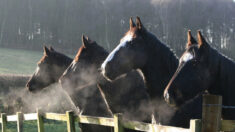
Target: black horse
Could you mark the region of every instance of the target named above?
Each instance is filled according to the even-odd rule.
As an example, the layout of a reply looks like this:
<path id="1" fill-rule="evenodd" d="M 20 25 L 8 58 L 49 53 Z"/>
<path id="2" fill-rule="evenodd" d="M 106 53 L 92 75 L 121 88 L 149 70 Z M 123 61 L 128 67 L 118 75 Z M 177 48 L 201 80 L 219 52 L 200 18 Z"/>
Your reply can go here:
<path id="1" fill-rule="evenodd" d="M 99 68 L 104 60 L 108 56 L 108 52 L 106 51 L 94 41 L 89 40 L 88 38 L 82 37 L 83 43 L 71 65 L 70 65 L 61 78 L 60 81 L 63 87 L 72 90 L 73 93 L 74 89 L 83 90 L 88 89 L 84 86 L 89 86 L 94 83 L 98 85 L 93 85 L 92 89 L 88 90 L 93 97 L 96 94 L 100 94 L 98 91 L 99 89 L 106 100 L 109 107 L 113 113 L 123 113 L 125 118 L 136 120 L 140 121 L 151 122 L 151 116 L 152 112 L 149 104 L 148 97 L 147 93 L 146 93 L 142 76 L 138 72 L 134 71 L 129 73 L 125 76 L 120 78 L 113 82 L 108 81 L 102 77 L 99 71 Z M 92 104 L 89 104 L 93 106 L 97 104 L 97 101 Z"/>
<path id="2" fill-rule="evenodd" d="M 184 103 L 184 102 L 193 98 L 200 93 L 206 90 L 211 94 L 221 95 L 223 98 L 223 105 L 233 106 L 235 105 L 234 98 L 235 90 L 233 84 L 235 81 L 234 74 L 235 76 L 235 63 L 230 59 L 226 57 L 211 47 L 206 41 L 199 30 L 197 34 L 198 38 L 198 44 L 192 44 L 190 43 L 186 46 L 188 47 L 180 59 L 180 63 L 178 68 L 165 90 L 165 98 L 168 103 L 172 105 L 179 106 Z M 235 119 L 234 110 L 230 109 L 222 109 L 222 117 L 226 119 Z"/>
<path id="3" fill-rule="evenodd" d="M 168 106 L 165 102 L 163 96 L 164 89 L 177 68 L 178 64 L 178 60 L 174 53 L 164 44 L 159 41 L 156 37 L 145 29 L 140 20 L 137 16 L 136 22 L 137 26 L 130 18 L 130 29 L 121 40 L 119 45 L 112 51 L 103 63 L 101 67 L 103 76 L 109 80 L 113 80 L 117 77 L 134 69 L 140 69 L 143 73 L 147 87 L 147 90 L 150 96 L 154 106 L 155 110 L 155 116 L 160 123 L 167 125 L 171 125 L 183 127 L 189 127 L 189 120 L 192 118 L 201 118 L 201 97 L 199 97 L 195 100 L 191 102 L 186 104 L 182 107 L 176 110 Z M 163 120 L 167 118 L 171 121 Z M 195 106 L 199 106 L 195 108 Z M 165 113 L 170 112 L 171 113 Z"/>
<path id="4" fill-rule="evenodd" d="M 50 47 L 51 48 L 44 47 L 44 54 L 40 61 L 39 60 L 38 65 L 35 72 L 26 85 L 29 91 L 36 93 L 40 92 L 41 90 L 50 85 L 58 82 L 61 76 L 69 65 L 70 65 L 73 60 L 67 56 L 54 50 L 54 49 Z M 64 89 L 67 99 L 72 101 L 72 102 L 75 107 L 72 108 L 76 114 L 84 114 L 92 116 L 101 116 L 112 117 L 112 115 L 106 106 L 106 105 L 101 95 L 96 95 L 91 98 L 84 98 L 84 92 L 74 91 L 72 93 L 66 89 Z M 80 124 L 82 131 L 88 132 L 101 131 L 106 132 L 110 132 L 111 128 L 107 127 L 94 125 Z M 87 94 L 91 91 L 86 91 Z M 80 104 L 87 104 L 86 106 Z M 89 103 L 92 102 L 93 104 Z"/>

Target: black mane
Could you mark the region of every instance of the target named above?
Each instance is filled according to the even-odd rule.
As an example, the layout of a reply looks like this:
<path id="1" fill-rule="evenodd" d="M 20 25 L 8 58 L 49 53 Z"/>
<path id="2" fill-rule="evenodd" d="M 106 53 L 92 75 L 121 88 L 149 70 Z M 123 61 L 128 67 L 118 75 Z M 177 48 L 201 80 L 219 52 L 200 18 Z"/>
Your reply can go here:
<path id="1" fill-rule="evenodd" d="M 52 56 L 56 59 L 51 60 L 54 61 L 55 64 L 62 66 L 66 66 L 66 67 L 71 63 L 73 59 L 63 54 L 56 51 L 51 51 L 51 56 Z"/>
<path id="2" fill-rule="evenodd" d="M 210 94 L 214 94 L 221 95 L 223 98 L 223 105 L 230 106 L 235 106 L 235 101 L 234 103 L 235 97 L 234 98 L 235 91 L 234 87 L 235 77 L 234 79 L 235 71 L 235 64 L 233 60 L 227 57 L 220 53 L 215 49 L 210 47 L 210 57 L 209 55 L 210 62 L 211 66 L 210 64 L 211 69 L 213 69 L 216 77 L 214 79 L 211 83 L 210 88 L 209 86 L 208 91 Z M 223 112 L 222 117 L 226 119 L 235 119 L 235 117 L 234 110 L 230 109 L 223 109 Z"/>
<path id="3" fill-rule="evenodd" d="M 142 67 L 144 68 L 142 69 L 145 77 L 148 78 L 146 81 L 151 80 L 151 82 L 146 82 L 146 83 L 148 86 L 149 93 L 152 93 L 149 95 L 153 98 L 157 97 L 155 96 L 161 97 L 163 94 L 164 89 L 171 77 L 176 70 L 178 65 L 178 59 L 174 53 L 167 45 L 162 43 L 160 40 L 158 40 L 156 36 L 151 33 L 147 31 L 146 30 L 144 37 L 145 40 L 147 41 L 146 44 L 148 47 L 148 52 L 151 57 L 147 57 L 152 60 L 148 60 L 146 67 Z M 161 69 L 163 70 L 158 70 Z M 154 64 L 154 68 L 153 66 Z"/>

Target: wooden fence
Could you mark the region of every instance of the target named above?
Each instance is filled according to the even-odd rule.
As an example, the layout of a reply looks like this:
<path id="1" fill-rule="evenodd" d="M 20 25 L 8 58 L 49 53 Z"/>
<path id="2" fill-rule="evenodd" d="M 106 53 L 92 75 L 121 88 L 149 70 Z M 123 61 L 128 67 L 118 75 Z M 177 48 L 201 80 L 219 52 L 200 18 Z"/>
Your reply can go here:
<path id="1" fill-rule="evenodd" d="M 202 119 L 196 119 L 190 121 L 190 128 L 188 129 L 173 127 L 169 126 L 165 126 L 154 124 L 125 120 L 127 119 L 122 118 L 122 114 L 115 114 L 113 118 L 97 117 L 87 116 L 81 115 L 77 116 L 71 111 L 67 111 L 66 114 L 48 113 L 43 113 L 38 110 L 37 109 L 37 113 L 24 114 L 20 112 L 17 112 L 16 115 L 7 115 L 2 112 L 0 120 L 2 132 L 6 132 L 6 124 L 9 122 L 17 122 L 17 132 L 23 132 L 23 121 L 37 120 L 38 132 L 44 132 L 44 119 L 54 120 L 59 121 L 63 121 L 67 122 L 67 132 L 75 132 L 75 123 L 94 124 L 98 125 L 114 127 L 114 132 L 123 132 L 123 128 L 127 128 L 129 129 L 141 131 L 156 132 L 204 132 L 227 131 L 235 131 L 235 121 L 231 120 L 221 120 L 222 99 L 220 96 L 210 95 L 204 95 L 203 100 L 203 110 Z"/>

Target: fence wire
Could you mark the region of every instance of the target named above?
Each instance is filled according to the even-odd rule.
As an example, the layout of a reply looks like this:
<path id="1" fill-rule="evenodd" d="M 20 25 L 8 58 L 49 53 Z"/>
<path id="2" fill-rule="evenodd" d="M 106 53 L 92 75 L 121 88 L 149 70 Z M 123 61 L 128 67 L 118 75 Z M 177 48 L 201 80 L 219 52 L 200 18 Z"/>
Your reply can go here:
<path id="1" fill-rule="evenodd" d="M 203 106 L 213 106 L 222 107 L 224 109 L 235 109 L 235 106 L 229 106 L 217 104 L 203 104 Z"/>

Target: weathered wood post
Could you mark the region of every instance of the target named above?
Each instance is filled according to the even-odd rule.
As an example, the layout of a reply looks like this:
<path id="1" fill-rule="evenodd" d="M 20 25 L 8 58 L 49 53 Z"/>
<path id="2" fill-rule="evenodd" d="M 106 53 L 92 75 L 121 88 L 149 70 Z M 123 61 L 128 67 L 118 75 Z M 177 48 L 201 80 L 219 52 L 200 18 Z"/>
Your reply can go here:
<path id="1" fill-rule="evenodd" d="M 23 114 L 20 112 L 18 112 L 16 113 L 17 117 L 17 132 L 23 132 Z"/>
<path id="2" fill-rule="evenodd" d="M 221 96 L 213 95 L 203 95 L 203 108 L 202 113 L 202 132 L 218 132 L 220 130 L 221 126 L 221 120 L 222 102 L 222 98 Z"/>
<path id="3" fill-rule="evenodd" d="M 67 121 L 67 132 L 75 132 L 75 124 L 74 115 L 73 111 L 66 111 Z"/>
<path id="4" fill-rule="evenodd" d="M 190 121 L 190 132 L 201 132 L 202 122 L 201 124 L 201 119 L 193 119 L 191 120 Z"/>
<path id="5" fill-rule="evenodd" d="M 7 118 L 5 113 L 1 113 L 1 124 L 2 132 L 6 132 L 6 130 Z"/>
<path id="6" fill-rule="evenodd" d="M 119 114 L 114 114 L 114 132 L 124 132 L 124 128 L 123 128 L 122 124 L 121 120 L 122 122 L 122 114 L 118 113 Z"/>
<path id="7" fill-rule="evenodd" d="M 78 126 L 78 132 L 83 132 L 80 124 L 80 119 L 79 115 L 75 114 L 75 118 L 74 119 Z"/>
<path id="8" fill-rule="evenodd" d="M 37 122 L 38 132 L 44 132 L 44 125 L 42 113 L 40 109 L 37 109 Z"/>

